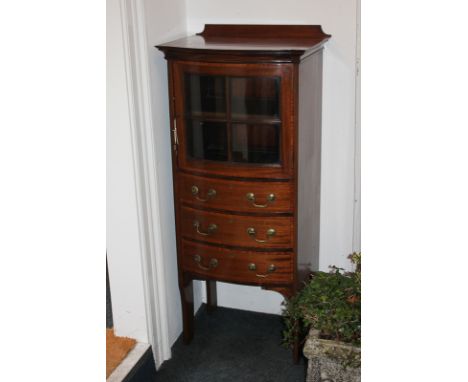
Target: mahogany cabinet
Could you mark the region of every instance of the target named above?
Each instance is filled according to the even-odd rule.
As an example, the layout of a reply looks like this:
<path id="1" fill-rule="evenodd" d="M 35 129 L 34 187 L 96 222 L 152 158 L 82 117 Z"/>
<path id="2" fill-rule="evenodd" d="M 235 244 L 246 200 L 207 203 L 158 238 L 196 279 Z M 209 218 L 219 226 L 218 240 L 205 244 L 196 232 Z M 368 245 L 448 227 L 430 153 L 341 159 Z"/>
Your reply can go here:
<path id="1" fill-rule="evenodd" d="M 202 33 L 157 46 L 165 54 L 168 64 L 174 191 L 179 278 L 183 315 L 184 340 L 189 343 L 193 335 L 193 280 L 206 280 L 208 309 L 216 307 L 216 281 L 253 285 L 276 291 L 288 298 L 298 289 L 311 271 L 317 269 L 319 252 L 322 61 L 323 44 L 330 38 L 318 25 L 206 25 Z"/>

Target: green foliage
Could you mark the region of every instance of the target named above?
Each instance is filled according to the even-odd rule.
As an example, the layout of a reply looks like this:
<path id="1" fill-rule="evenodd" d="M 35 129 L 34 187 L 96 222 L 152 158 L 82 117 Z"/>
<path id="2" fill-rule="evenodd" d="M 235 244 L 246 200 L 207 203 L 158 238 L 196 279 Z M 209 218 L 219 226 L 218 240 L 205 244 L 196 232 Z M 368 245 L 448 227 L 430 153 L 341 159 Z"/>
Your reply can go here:
<path id="1" fill-rule="evenodd" d="M 308 331 L 311 327 L 320 331 L 322 338 L 345 342 L 360 346 L 361 332 L 360 328 L 361 310 L 361 253 L 354 253 L 348 257 L 355 265 L 355 271 L 345 273 L 343 269 L 332 266 L 330 272 L 316 272 L 311 275 L 311 279 L 299 293 L 286 301 L 283 313 L 286 325 L 283 335 L 286 344 L 291 346 L 297 333 L 304 330 Z"/>

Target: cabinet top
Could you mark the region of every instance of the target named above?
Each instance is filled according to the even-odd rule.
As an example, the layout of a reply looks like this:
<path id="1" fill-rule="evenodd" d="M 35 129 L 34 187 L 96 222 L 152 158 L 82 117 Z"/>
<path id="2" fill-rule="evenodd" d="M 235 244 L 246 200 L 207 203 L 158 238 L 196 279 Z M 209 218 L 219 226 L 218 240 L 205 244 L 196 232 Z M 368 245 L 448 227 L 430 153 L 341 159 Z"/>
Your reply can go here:
<path id="1" fill-rule="evenodd" d="M 156 46 L 160 50 L 164 52 L 167 59 L 214 61 L 225 62 L 297 62 L 321 48 L 331 36 L 323 32 L 320 25 L 251 25 L 207 24 L 201 33 Z"/>

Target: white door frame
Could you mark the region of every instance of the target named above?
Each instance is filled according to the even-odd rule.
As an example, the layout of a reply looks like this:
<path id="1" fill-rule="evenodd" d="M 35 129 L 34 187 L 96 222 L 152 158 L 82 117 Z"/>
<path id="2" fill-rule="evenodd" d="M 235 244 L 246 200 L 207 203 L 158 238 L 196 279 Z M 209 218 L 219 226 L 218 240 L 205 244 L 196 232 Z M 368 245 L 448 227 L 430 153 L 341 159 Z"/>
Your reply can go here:
<path id="1" fill-rule="evenodd" d="M 129 103 L 133 161 L 135 177 L 138 212 L 139 235 L 146 310 L 146 318 L 149 341 L 152 347 L 157 369 L 165 361 L 171 357 L 171 352 L 169 338 L 166 287 L 160 216 L 160 202 L 155 145 L 154 144 L 151 104 L 149 63 L 144 6 L 143 0 L 119 0 L 121 9 L 121 25 L 122 29 L 127 87 Z"/>

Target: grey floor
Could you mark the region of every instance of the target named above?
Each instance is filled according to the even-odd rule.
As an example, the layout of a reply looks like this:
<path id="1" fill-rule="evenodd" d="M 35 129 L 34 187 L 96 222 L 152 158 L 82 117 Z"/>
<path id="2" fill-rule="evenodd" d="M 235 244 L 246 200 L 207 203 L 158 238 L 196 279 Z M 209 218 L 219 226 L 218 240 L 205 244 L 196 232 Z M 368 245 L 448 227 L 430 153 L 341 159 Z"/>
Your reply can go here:
<path id="1" fill-rule="evenodd" d="M 208 315 L 203 305 L 195 316 L 195 333 L 191 345 L 184 345 L 181 337 L 177 340 L 172 349 L 172 358 L 164 363 L 159 370 L 155 372 L 153 356 L 151 352 L 143 359 L 125 380 L 125 382 L 283 382 L 300 382 L 305 381 L 305 363 L 303 358 L 298 365 L 293 364 L 291 351 L 281 345 L 281 335 L 283 328 L 283 322 L 280 316 L 218 307 L 212 314 Z M 107 293 L 106 304 L 106 323 L 108 328 L 113 326 L 111 299 L 108 278 L 106 274 Z"/>
<path id="2" fill-rule="evenodd" d="M 206 308 L 202 307 L 196 317 L 194 339 L 190 345 L 184 345 L 179 337 L 173 348 L 173 357 L 168 361 L 156 372 L 155 382 L 231 382 L 235 381 L 250 382 L 294 382 L 305 381 L 305 363 L 303 359 L 297 366 L 293 364 L 291 351 L 281 346 L 281 334 L 284 327 L 280 316 L 223 308 L 219 308 L 209 316 L 206 312 Z"/>

